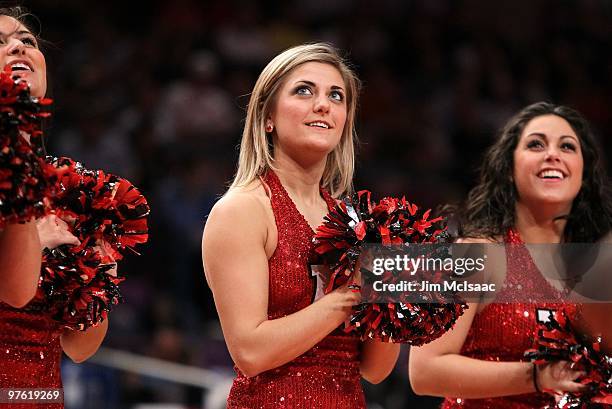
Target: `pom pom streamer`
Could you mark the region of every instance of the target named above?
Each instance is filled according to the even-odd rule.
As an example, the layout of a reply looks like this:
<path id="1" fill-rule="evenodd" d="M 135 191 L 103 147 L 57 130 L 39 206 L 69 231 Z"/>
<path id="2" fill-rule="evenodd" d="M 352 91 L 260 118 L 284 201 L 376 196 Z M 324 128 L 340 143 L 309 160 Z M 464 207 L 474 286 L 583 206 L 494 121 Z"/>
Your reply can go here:
<path id="1" fill-rule="evenodd" d="M 62 323 L 65 327 L 76 330 L 84 330 L 99 323 L 105 319 L 112 306 L 122 301 L 118 285 L 124 279 L 111 276 L 108 272 L 114 267 L 114 263 L 105 262 L 98 252 L 92 247 L 73 246 L 63 245 L 51 250 L 45 250 L 43 257 L 43 267 L 41 275 L 41 288 L 45 303 L 49 307 L 54 319 Z"/>
<path id="2" fill-rule="evenodd" d="M 46 198 L 52 195 L 55 171 L 44 160 L 41 124 L 41 119 L 50 115 L 46 108 L 51 103 L 51 99 L 39 99 L 31 96 L 29 87 L 26 81 L 12 79 L 10 68 L 0 71 L 0 228 L 9 223 L 21 223 L 44 215 L 47 209 Z M 29 136 L 30 142 L 23 136 Z"/>
<path id="3" fill-rule="evenodd" d="M 79 163 L 67 158 L 48 158 L 48 162 L 56 168 L 58 177 L 57 192 L 52 204 L 55 214 L 69 225 L 70 230 L 82 243 L 78 246 L 62 245 L 55 249 L 45 251 L 43 255 L 43 266 L 41 274 L 41 289 L 55 319 L 70 329 L 84 330 L 103 321 L 112 307 L 122 300 L 117 285 L 124 279 L 115 277 L 111 273 L 127 251 L 135 252 L 134 246 L 146 242 L 148 236 L 147 219 L 149 208 L 145 198 L 129 181 L 99 170 L 87 170 Z"/>
<path id="4" fill-rule="evenodd" d="M 363 244 L 380 244 L 387 245 L 413 243 L 436 243 L 446 241 L 448 237 L 441 217 L 430 219 L 430 210 L 422 211 L 414 204 L 410 203 L 404 198 L 384 198 L 377 203 L 371 202 L 371 192 L 362 190 L 351 197 L 343 200 L 326 216 L 323 224 L 318 228 L 314 241 L 314 251 L 313 264 L 325 264 L 331 272 L 326 284 L 325 294 L 354 280 L 357 263 Z M 362 304 L 356 307 L 345 328 L 346 332 L 355 331 L 363 339 L 371 338 L 388 342 L 405 343 L 417 346 L 433 341 L 451 328 L 468 305 L 456 298 L 457 303 L 437 303 L 437 294 L 427 292 L 423 297 L 423 303 L 402 302 L 398 303 Z"/>
<path id="5" fill-rule="evenodd" d="M 54 203 L 58 216 L 65 220 L 70 220 L 75 234 L 82 241 L 103 241 L 109 244 L 112 258 L 119 261 L 127 251 L 135 252 L 134 247 L 147 241 L 148 236 L 147 217 L 150 211 L 149 207 L 143 195 L 128 181 L 111 174 L 107 174 L 100 170 L 87 170 L 79 163 L 67 158 L 51 158 L 50 160 L 57 168 L 59 173 L 58 190 Z"/>
<path id="6" fill-rule="evenodd" d="M 609 407 L 612 403 L 612 357 L 601 351 L 601 338 L 589 339 L 577 331 L 573 326 L 565 310 L 538 310 L 537 317 L 544 316 L 548 317 L 539 320 L 539 327 L 536 342 L 536 348 L 526 351 L 525 356 L 536 364 L 543 364 L 549 362 L 562 360 L 573 362 L 574 368 L 586 371 L 585 375 L 575 381 L 589 386 L 584 392 L 572 393 L 566 393 L 559 398 L 554 408 L 561 409 L 591 409 Z"/>

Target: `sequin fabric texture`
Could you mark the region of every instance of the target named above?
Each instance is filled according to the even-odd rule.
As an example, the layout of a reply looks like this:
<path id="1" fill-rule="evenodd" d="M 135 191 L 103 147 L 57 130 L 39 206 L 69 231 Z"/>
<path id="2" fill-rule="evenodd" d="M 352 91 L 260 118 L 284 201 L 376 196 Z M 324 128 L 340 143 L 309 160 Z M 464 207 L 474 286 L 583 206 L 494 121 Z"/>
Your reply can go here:
<path id="1" fill-rule="evenodd" d="M 60 325 L 44 312 L 43 305 L 35 301 L 21 309 L 16 309 L 0 301 L 0 388 L 61 388 L 60 365 L 62 351 L 59 340 L 61 332 Z M 0 408 L 25 409 L 62 409 L 64 404 L 31 404 L 0 404 Z"/>
<path id="2" fill-rule="evenodd" d="M 533 347 L 537 331 L 536 308 L 555 307 L 555 304 L 517 303 L 491 303 L 475 316 L 461 351 L 461 355 L 488 361 L 524 361 L 523 355 L 525 351 Z M 541 294 L 543 298 L 561 300 L 562 294 L 547 282 L 538 269 L 519 235 L 515 230 L 509 230 L 505 238 L 505 242 L 512 245 L 506 247 L 507 273 L 503 287 L 498 296 L 508 299 L 515 298 L 520 299 L 520 293 Z M 541 392 L 488 399 L 445 399 L 442 409 L 511 409 L 542 408 L 549 404 L 554 405 L 554 400 L 550 395 Z"/>
<path id="3" fill-rule="evenodd" d="M 236 375 L 228 400 L 227 408 L 238 409 L 273 408 L 277 409 L 316 408 L 365 409 L 365 400 L 360 382 L 359 363 L 359 341 L 357 337 L 348 335 L 336 330 L 304 354 L 282 366 L 248 378 L 235 367 Z M 278 242 L 275 252 L 269 260 L 269 285 L 268 318 L 275 319 L 291 314 L 306 307 L 312 302 L 315 286 L 307 265 L 314 234 L 311 227 L 297 209 L 275 174 L 270 170 L 263 179 L 269 188 L 270 200 L 278 231 Z M 335 205 L 334 200 L 322 189 L 322 194 L 330 208 Z"/>

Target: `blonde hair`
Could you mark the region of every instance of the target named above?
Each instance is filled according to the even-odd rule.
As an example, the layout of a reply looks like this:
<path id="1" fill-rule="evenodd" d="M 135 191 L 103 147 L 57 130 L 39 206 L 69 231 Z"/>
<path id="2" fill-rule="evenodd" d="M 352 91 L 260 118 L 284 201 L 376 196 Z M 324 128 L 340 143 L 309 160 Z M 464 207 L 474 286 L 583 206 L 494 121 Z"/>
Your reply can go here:
<path id="1" fill-rule="evenodd" d="M 269 169 L 273 169 L 272 143 L 268 139 L 265 129 L 265 122 L 270 113 L 277 93 L 289 73 L 297 67 L 308 62 L 318 62 L 330 64 L 340 71 L 346 86 L 347 116 L 340 142 L 328 156 L 322 178 L 321 185 L 335 197 L 352 192 L 352 182 L 354 170 L 356 134 L 355 129 L 355 116 L 361 84 L 356 75 L 334 47 L 326 43 L 315 43 L 297 46 L 286 50 L 277 56 L 264 68 L 255 85 L 250 98 L 240 148 L 239 159 L 236 174 L 229 189 L 246 186 L 262 175 Z"/>

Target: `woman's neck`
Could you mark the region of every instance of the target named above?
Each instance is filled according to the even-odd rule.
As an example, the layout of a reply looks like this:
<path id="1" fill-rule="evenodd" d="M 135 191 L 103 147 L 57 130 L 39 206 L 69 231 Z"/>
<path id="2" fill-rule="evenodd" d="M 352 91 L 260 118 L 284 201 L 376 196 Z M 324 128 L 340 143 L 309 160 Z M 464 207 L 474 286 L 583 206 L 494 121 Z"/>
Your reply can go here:
<path id="1" fill-rule="evenodd" d="M 563 216 L 567 215 L 570 211 L 563 211 L 560 209 L 543 206 L 540 208 L 533 206 L 528 206 L 518 201 L 515 206 L 515 226 L 525 243 L 560 243 L 563 239 L 563 235 L 567 220 Z"/>
<path id="2" fill-rule="evenodd" d="M 275 158 L 273 163 L 276 169 L 276 173 L 286 190 L 297 200 L 308 205 L 315 204 L 321 200 L 320 192 L 319 188 L 325 167 L 325 160 L 321 161 L 313 166 L 305 167 L 289 157 L 279 153 Z"/>

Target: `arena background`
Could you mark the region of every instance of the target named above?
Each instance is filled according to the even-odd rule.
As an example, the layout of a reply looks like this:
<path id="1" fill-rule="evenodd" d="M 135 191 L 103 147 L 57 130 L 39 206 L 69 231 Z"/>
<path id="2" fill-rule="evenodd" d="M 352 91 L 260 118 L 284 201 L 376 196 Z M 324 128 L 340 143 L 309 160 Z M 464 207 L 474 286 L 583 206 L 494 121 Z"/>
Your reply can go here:
<path id="1" fill-rule="evenodd" d="M 355 187 L 371 189 L 377 196 L 405 194 L 412 201 L 428 206 L 462 200 L 475 179 L 475 170 L 501 124 L 524 105 L 543 99 L 576 107 L 591 121 L 608 157 L 612 154 L 610 136 L 612 129 L 612 2 L 608 0 L 565 1 L 409 0 L 210 1 L 180 0 L 147 2 L 113 1 L 41 0 L 22 3 L 39 17 L 48 61 L 50 93 L 55 100 L 54 118 L 48 130 L 49 152 L 78 159 L 91 168 L 100 168 L 127 177 L 144 191 L 152 206 L 150 240 L 140 257 L 131 257 L 119 268 L 128 278 L 122 287 L 126 302 L 112 313 L 104 348 L 93 361 L 78 366 L 64 361 L 63 374 L 67 409 L 136 408 L 219 408 L 232 373 L 210 292 L 203 278 L 200 254 L 201 231 L 207 214 L 233 174 L 248 95 L 262 67 L 282 49 L 305 42 L 326 40 L 346 51 L 364 83 L 357 128 L 362 141 Z M 416 397 L 411 393 L 406 368 L 408 352 L 405 348 L 391 377 L 378 386 L 365 385 L 369 408 L 433 408 L 440 400 Z M 164 362 L 188 365 L 190 370 Z"/>

